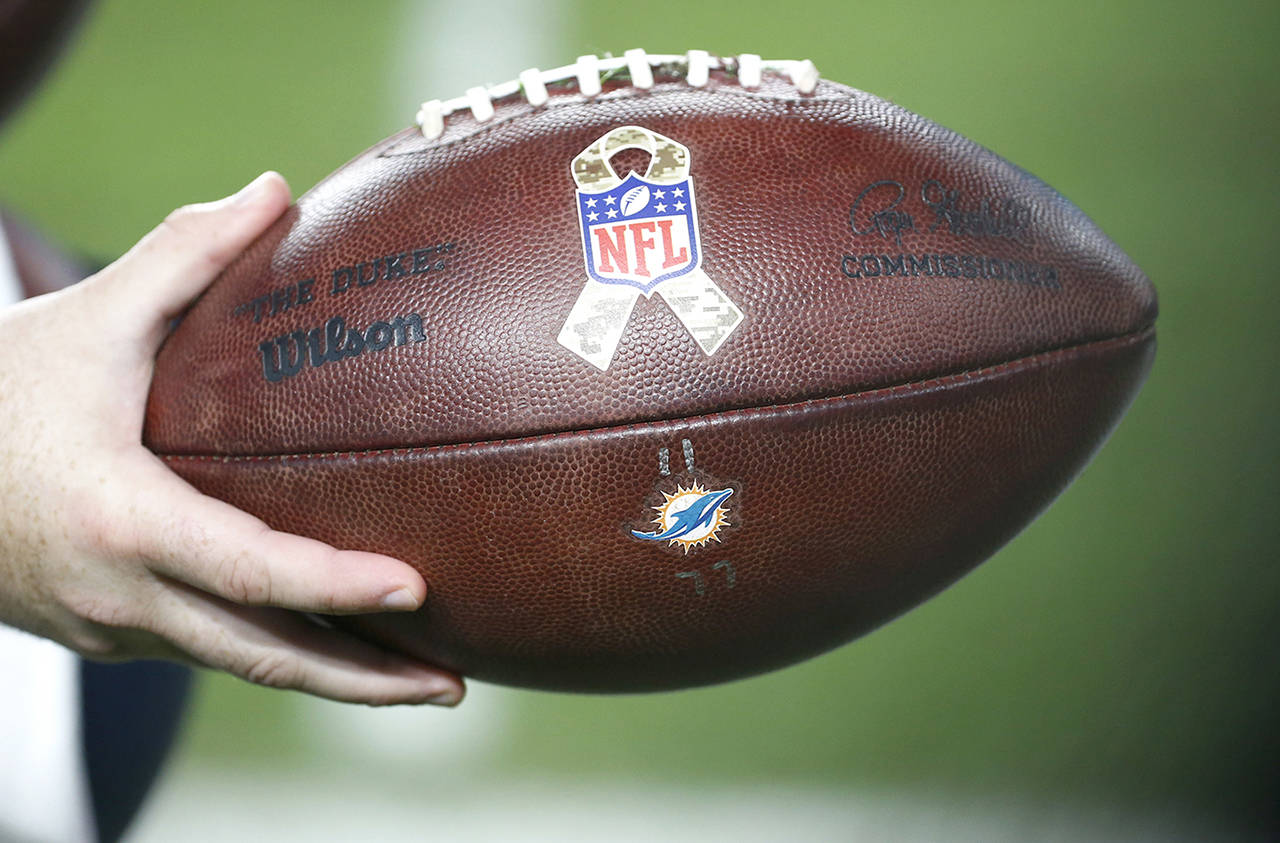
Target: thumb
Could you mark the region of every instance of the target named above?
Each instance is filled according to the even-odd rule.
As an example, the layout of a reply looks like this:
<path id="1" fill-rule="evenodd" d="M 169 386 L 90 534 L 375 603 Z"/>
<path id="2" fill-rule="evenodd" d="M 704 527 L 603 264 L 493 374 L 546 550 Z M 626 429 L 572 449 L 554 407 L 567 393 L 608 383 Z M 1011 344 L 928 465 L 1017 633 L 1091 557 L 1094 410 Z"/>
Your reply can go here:
<path id="1" fill-rule="evenodd" d="M 112 309 L 121 320 L 136 323 L 140 317 L 152 323 L 144 328 L 161 329 L 171 319 L 179 314 L 240 254 L 282 214 L 290 203 L 290 191 L 282 175 L 268 170 L 231 197 L 207 203 L 188 205 L 177 209 L 118 260 L 90 280 L 102 291 L 101 304 Z"/>

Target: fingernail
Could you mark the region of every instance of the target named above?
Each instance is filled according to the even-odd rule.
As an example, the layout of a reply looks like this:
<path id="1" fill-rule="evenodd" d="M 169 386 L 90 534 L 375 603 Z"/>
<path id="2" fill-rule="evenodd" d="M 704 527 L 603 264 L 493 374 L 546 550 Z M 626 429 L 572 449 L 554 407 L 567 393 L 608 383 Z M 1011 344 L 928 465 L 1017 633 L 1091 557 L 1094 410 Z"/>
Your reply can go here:
<path id="1" fill-rule="evenodd" d="M 409 611 L 417 609 L 420 605 L 418 598 L 407 588 L 403 587 L 390 592 L 382 598 L 381 607 L 389 611 Z"/>
<path id="2" fill-rule="evenodd" d="M 242 204 L 251 202 L 261 195 L 266 182 L 273 175 L 273 171 L 265 171 L 231 197 L 234 204 Z"/>
<path id="3" fill-rule="evenodd" d="M 461 701 L 462 695 L 456 688 L 443 691 L 437 692 L 426 697 L 425 702 L 431 705 L 450 707 L 457 706 Z"/>

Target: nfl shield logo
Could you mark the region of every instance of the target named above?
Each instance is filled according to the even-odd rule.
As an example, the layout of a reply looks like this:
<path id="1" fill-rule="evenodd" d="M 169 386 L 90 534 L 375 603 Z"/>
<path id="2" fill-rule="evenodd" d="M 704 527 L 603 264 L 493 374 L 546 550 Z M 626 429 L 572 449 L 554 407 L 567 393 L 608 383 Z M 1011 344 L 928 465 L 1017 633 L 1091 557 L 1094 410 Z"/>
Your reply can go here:
<path id="1" fill-rule="evenodd" d="M 701 265 L 696 214 L 691 179 L 687 177 L 675 182 L 657 183 L 640 178 L 633 172 L 618 186 L 603 192 L 577 191 L 586 267 L 591 278 L 602 283 L 635 287 L 647 295 L 661 282 L 693 272 Z"/>

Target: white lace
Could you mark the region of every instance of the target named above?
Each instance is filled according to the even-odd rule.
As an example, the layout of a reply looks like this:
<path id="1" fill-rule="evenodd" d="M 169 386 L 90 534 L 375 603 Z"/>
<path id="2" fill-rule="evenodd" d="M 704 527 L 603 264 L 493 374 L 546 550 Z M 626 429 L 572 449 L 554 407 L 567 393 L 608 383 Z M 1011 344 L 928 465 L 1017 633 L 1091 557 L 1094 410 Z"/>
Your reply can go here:
<path id="1" fill-rule="evenodd" d="M 580 56 L 574 64 L 547 71 L 532 68 L 521 72 L 518 79 L 492 86 L 469 88 L 461 98 L 423 102 L 416 119 L 424 138 L 437 139 L 444 131 L 445 117 L 468 108 L 475 120 L 482 123 L 492 119 L 495 113 L 493 101 L 521 93 L 534 108 L 544 106 L 549 98 L 547 84 L 576 82 L 580 95 L 593 98 L 602 92 L 601 80 L 625 70 L 633 87 L 645 90 L 652 88 L 654 82 L 653 67 L 663 67 L 666 72 L 684 76 L 686 83 L 693 87 L 704 87 L 708 82 L 711 69 L 737 75 L 739 84 L 748 89 L 759 87 L 765 72 L 784 75 L 801 94 L 812 94 L 819 80 L 818 70 L 810 60 L 763 60 L 757 54 L 743 54 L 736 57 L 716 57 L 703 50 L 691 50 L 685 55 L 647 54 L 643 49 L 631 49 L 621 57 Z"/>

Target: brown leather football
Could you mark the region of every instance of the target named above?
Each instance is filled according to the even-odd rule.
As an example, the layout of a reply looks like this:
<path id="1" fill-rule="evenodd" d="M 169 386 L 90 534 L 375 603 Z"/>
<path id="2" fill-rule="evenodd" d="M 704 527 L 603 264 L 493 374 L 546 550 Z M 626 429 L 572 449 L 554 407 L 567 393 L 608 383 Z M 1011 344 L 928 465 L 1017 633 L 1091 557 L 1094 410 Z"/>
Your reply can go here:
<path id="1" fill-rule="evenodd" d="M 818 79 L 810 63 L 630 53 L 619 59 L 582 58 L 575 64 L 423 107 L 418 125 L 377 144 L 312 189 L 208 290 L 161 349 L 151 396 L 145 441 L 189 482 L 286 530 L 406 559 L 423 573 L 430 591 L 420 612 L 335 618 L 352 633 L 486 681 L 553 689 L 636 692 L 717 682 L 779 667 L 852 640 L 939 591 L 999 548 L 1047 506 L 1097 450 L 1137 392 L 1154 358 L 1155 293 L 1144 275 L 1082 212 L 1037 179 L 966 139 L 872 95 Z"/>

